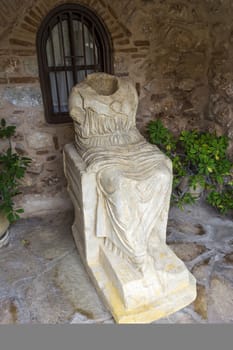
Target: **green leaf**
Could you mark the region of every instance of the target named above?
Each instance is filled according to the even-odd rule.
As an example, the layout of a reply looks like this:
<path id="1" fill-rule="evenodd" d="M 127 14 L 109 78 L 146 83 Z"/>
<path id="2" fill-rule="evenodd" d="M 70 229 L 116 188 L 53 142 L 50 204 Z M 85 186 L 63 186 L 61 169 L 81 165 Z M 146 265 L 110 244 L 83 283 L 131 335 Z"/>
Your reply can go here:
<path id="1" fill-rule="evenodd" d="M 195 200 L 189 192 L 179 191 L 179 187 L 182 177 L 186 176 L 190 176 L 189 185 L 195 189 L 199 185 L 205 189 L 207 202 L 215 207 L 222 213 L 224 213 L 233 208 L 233 178 L 232 173 L 233 165 L 228 156 L 227 149 L 229 142 L 229 138 L 225 135 L 217 136 L 216 133 L 200 132 L 196 130 L 190 131 L 184 130 L 175 138 L 169 130 L 164 127 L 161 120 L 157 120 L 149 123 L 148 129 L 150 142 L 157 144 L 171 159 L 173 164 L 173 174 L 174 172 L 173 183 L 172 202 L 182 208 L 187 204 L 192 204 Z"/>
<path id="2" fill-rule="evenodd" d="M 15 211 L 18 213 L 24 213 L 24 209 L 20 208 Z"/>
<path id="3" fill-rule="evenodd" d="M 24 157 L 13 151 L 11 147 L 11 143 L 9 141 L 9 146 L 7 150 L 3 152 L 0 152 L 0 210 L 5 213 L 10 223 L 11 223 L 20 218 L 19 214 L 23 212 L 23 208 L 15 209 L 14 204 L 13 198 L 20 193 L 20 188 L 21 184 L 20 181 L 24 176 L 27 168 L 31 161 L 31 158 Z M 7 126 L 5 120 L 1 118 L 0 127 L 0 138 L 4 138 L 8 139 L 15 134 L 16 127 L 12 125 Z"/>

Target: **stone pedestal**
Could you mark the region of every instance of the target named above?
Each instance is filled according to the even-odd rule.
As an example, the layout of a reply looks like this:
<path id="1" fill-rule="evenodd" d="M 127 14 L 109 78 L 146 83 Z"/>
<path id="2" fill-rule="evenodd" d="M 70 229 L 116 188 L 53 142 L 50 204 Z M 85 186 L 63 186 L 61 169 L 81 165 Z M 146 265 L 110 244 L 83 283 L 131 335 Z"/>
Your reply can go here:
<path id="1" fill-rule="evenodd" d="M 138 101 L 135 89 L 127 79 L 121 79 L 105 74 L 92 74 L 82 83 L 73 88 L 69 103 L 70 113 L 74 121 L 76 136 L 75 144 L 67 144 L 64 149 L 64 168 L 68 183 L 68 190 L 74 206 L 75 218 L 72 229 L 76 244 L 87 270 L 104 302 L 118 323 L 148 323 L 168 315 L 184 307 L 196 298 L 196 282 L 183 263 L 166 245 L 166 229 L 172 183 L 171 162 L 158 148 L 147 143 L 135 128 L 135 115 Z"/>

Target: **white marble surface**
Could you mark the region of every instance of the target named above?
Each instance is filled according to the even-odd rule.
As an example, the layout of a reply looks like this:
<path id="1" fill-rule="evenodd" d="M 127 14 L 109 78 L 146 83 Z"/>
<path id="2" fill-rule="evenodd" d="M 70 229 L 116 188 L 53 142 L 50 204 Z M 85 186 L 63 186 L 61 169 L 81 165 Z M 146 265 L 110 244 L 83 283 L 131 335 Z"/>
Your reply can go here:
<path id="1" fill-rule="evenodd" d="M 68 183 L 68 188 L 75 210 L 75 218 L 73 226 L 73 235 L 83 261 L 98 291 L 117 322 L 124 323 L 149 322 L 174 312 L 192 302 L 196 295 L 195 280 L 184 265 L 166 245 L 166 230 L 172 182 L 171 162 L 156 146 L 148 144 L 136 128 L 135 118 L 138 102 L 137 93 L 132 83 L 127 79 L 119 78 L 102 73 L 97 73 L 91 75 L 83 82 L 73 88 L 69 102 L 70 114 L 74 121 L 76 137 L 75 144 L 66 145 L 64 149 L 64 168 Z"/>

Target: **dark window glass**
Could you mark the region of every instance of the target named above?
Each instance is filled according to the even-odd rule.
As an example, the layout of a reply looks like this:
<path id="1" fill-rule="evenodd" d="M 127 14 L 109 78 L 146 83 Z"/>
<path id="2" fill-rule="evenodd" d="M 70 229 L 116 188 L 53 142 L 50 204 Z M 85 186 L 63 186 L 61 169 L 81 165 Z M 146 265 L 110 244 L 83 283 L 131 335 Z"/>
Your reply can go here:
<path id="1" fill-rule="evenodd" d="M 68 114 L 68 97 L 73 86 L 83 80 L 88 74 L 100 71 L 112 73 L 112 59 L 111 57 L 112 49 L 110 37 L 104 25 L 96 15 L 89 9 L 81 5 L 67 4 L 58 7 L 51 11 L 42 23 L 37 36 L 37 48 L 40 79 L 45 111 L 46 120 L 50 123 L 59 123 L 71 121 Z"/>

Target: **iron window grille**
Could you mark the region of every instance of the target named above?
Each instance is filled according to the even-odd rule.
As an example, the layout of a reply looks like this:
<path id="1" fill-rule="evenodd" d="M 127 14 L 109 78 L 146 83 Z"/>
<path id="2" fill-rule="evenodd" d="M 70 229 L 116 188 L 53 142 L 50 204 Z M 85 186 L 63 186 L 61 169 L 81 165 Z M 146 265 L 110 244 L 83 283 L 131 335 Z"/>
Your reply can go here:
<path id="1" fill-rule="evenodd" d="M 37 50 L 40 80 L 45 112 L 45 117 L 48 123 L 62 123 L 71 121 L 68 111 L 68 97 L 73 86 L 83 80 L 88 74 L 100 71 L 112 73 L 112 46 L 110 36 L 103 22 L 97 17 L 95 13 L 85 6 L 77 4 L 66 4 L 53 9 L 42 22 L 37 35 Z"/>

